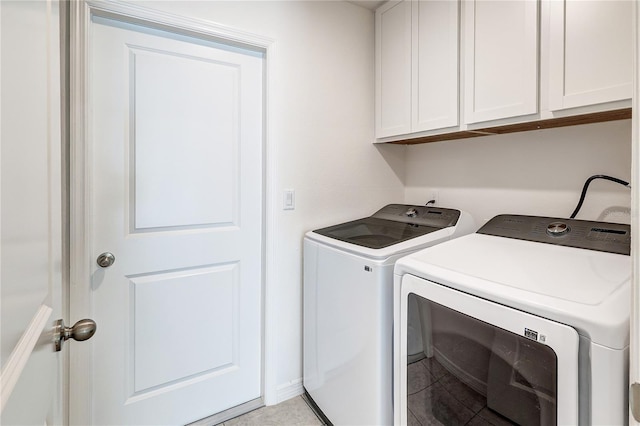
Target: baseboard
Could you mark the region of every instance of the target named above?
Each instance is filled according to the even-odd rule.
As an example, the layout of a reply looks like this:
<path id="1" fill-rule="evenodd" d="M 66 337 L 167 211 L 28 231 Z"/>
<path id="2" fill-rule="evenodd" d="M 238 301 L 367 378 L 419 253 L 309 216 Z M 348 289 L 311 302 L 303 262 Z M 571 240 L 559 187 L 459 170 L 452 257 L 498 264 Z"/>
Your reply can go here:
<path id="1" fill-rule="evenodd" d="M 284 385 L 277 386 L 276 395 L 276 403 L 279 403 L 300 395 L 304 393 L 302 378 L 291 381 Z"/>

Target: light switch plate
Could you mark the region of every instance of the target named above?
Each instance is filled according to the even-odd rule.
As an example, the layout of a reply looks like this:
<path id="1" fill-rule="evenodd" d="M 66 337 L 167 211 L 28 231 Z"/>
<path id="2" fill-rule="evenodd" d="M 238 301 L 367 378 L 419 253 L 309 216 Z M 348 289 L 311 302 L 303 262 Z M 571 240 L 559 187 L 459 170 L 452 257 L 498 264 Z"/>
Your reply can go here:
<path id="1" fill-rule="evenodd" d="M 295 190 L 291 189 L 285 189 L 283 195 L 283 210 L 294 210 L 295 208 Z"/>

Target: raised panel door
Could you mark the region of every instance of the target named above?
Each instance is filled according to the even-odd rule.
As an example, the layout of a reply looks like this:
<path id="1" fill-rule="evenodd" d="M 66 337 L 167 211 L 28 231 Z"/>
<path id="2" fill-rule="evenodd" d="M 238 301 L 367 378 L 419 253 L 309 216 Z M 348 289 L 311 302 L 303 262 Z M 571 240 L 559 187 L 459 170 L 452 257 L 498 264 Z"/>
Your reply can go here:
<path id="1" fill-rule="evenodd" d="M 550 2 L 549 65 L 550 79 L 549 105 L 551 111 L 615 101 L 630 99 L 632 95 L 633 50 L 632 13 L 633 1 L 589 1 L 583 2 L 558 0 Z"/>
<path id="2" fill-rule="evenodd" d="M 463 2 L 464 32 L 464 105 L 464 123 L 469 124 L 538 113 L 538 20 L 539 6 L 537 1 L 513 1 L 473 0 Z"/>
<path id="3" fill-rule="evenodd" d="M 54 352 L 52 331 L 55 321 L 63 316 L 62 301 L 63 260 L 62 245 L 62 201 L 60 71 L 60 4 L 55 1 L 0 1 L 1 75 L 0 120 L 1 124 L 0 203 L 0 425 L 64 424 L 63 385 L 66 371 L 64 359 L 69 343 L 63 347 L 64 352 Z"/>
<path id="4" fill-rule="evenodd" d="M 413 1 L 412 49 L 413 53 L 412 76 L 412 122 L 411 131 L 416 132 L 444 128 L 459 125 L 459 1 L 437 0 Z"/>
<path id="5" fill-rule="evenodd" d="M 89 288 L 81 289 L 90 292 L 91 312 L 100 329 L 92 341 L 90 393 L 93 407 L 92 419 L 75 419 L 94 424 L 186 424 L 261 397 L 262 239 L 262 110 L 263 54 L 204 39 L 93 15 L 90 29 L 89 62 L 90 136 L 88 143 L 91 222 L 90 248 L 92 260 L 107 250 L 116 256 L 115 264 L 103 269 L 92 263 Z"/>
<path id="6" fill-rule="evenodd" d="M 376 11 L 376 134 L 378 138 L 405 134 L 411 132 L 411 15 L 412 2 L 407 0 L 388 2 Z"/>

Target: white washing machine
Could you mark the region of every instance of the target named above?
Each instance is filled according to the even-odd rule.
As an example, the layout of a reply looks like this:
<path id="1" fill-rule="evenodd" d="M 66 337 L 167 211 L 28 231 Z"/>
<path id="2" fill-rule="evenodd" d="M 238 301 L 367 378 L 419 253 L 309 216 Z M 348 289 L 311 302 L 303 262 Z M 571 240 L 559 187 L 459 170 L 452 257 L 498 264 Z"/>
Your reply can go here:
<path id="1" fill-rule="evenodd" d="M 393 321 L 393 266 L 398 258 L 417 250 L 475 231 L 476 227 L 470 215 L 459 210 L 422 206 L 390 204 L 369 217 L 309 232 L 304 238 L 304 289 L 303 384 L 308 396 L 329 422 L 338 425 L 388 425 L 393 422 L 392 383 Z"/>
<path id="2" fill-rule="evenodd" d="M 627 404 L 631 258 L 629 225 L 502 214 L 494 218 L 475 233 L 409 255 L 396 262 L 394 281 L 394 406 L 395 424 L 499 424 L 503 422 L 527 425 L 622 425 L 628 422 Z M 415 362 L 407 354 L 408 306 L 415 303 L 419 306 L 424 347 L 424 359 Z"/>

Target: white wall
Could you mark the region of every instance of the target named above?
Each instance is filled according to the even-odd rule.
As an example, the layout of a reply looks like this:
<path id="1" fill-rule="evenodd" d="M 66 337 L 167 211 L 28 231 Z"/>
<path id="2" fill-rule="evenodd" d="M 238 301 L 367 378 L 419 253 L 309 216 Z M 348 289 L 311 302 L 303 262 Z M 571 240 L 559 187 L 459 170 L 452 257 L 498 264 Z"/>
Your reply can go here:
<path id="1" fill-rule="evenodd" d="M 207 20 L 275 40 L 269 63 L 268 135 L 269 139 L 269 155 L 276 156 L 267 164 L 275 164 L 275 193 L 269 195 L 274 204 L 275 240 L 269 243 L 275 260 L 272 284 L 267 290 L 270 303 L 266 309 L 276 313 L 273 340 L 278 349 L 275 359 L 268 363 L 266 373 L 276 384 L 278 400 L 285 399 L 301 391 L 302 363 L 302 239 L 305 231 L 370 214 L 386 203 L 401 202 L 403 198 L 402 168 L 404 148 L 399 146 L 372 146 L 374 123 L 374 17 L 371 11 L 345 2 L 331 1 L 237 2 L 159 1 L 137 3 L 177 14 Z M 296 210 L 282 211 L 282 191 L 287 188 L 296 189 Z"/>
<path id="2" fill-rule="evenodd" d="M 497 214 L 505 213 L 569 217 L 577 204 L 584 181 L 593 174 L 606 174 L 629 181 L 631 169 L 631 120 L 612 122 L 467 139 L 409 146 L 406 153 L 406 177 L 405 202 L 424 204 L 434 189 L 439 191 L 440 206 L 458 208 L 468 211 L 480 226 Z M 630 190 L 610 181 L 596 180 L 591 183 L 584 203 L 577 219 L 602 220 L 630 223 Z"/>

